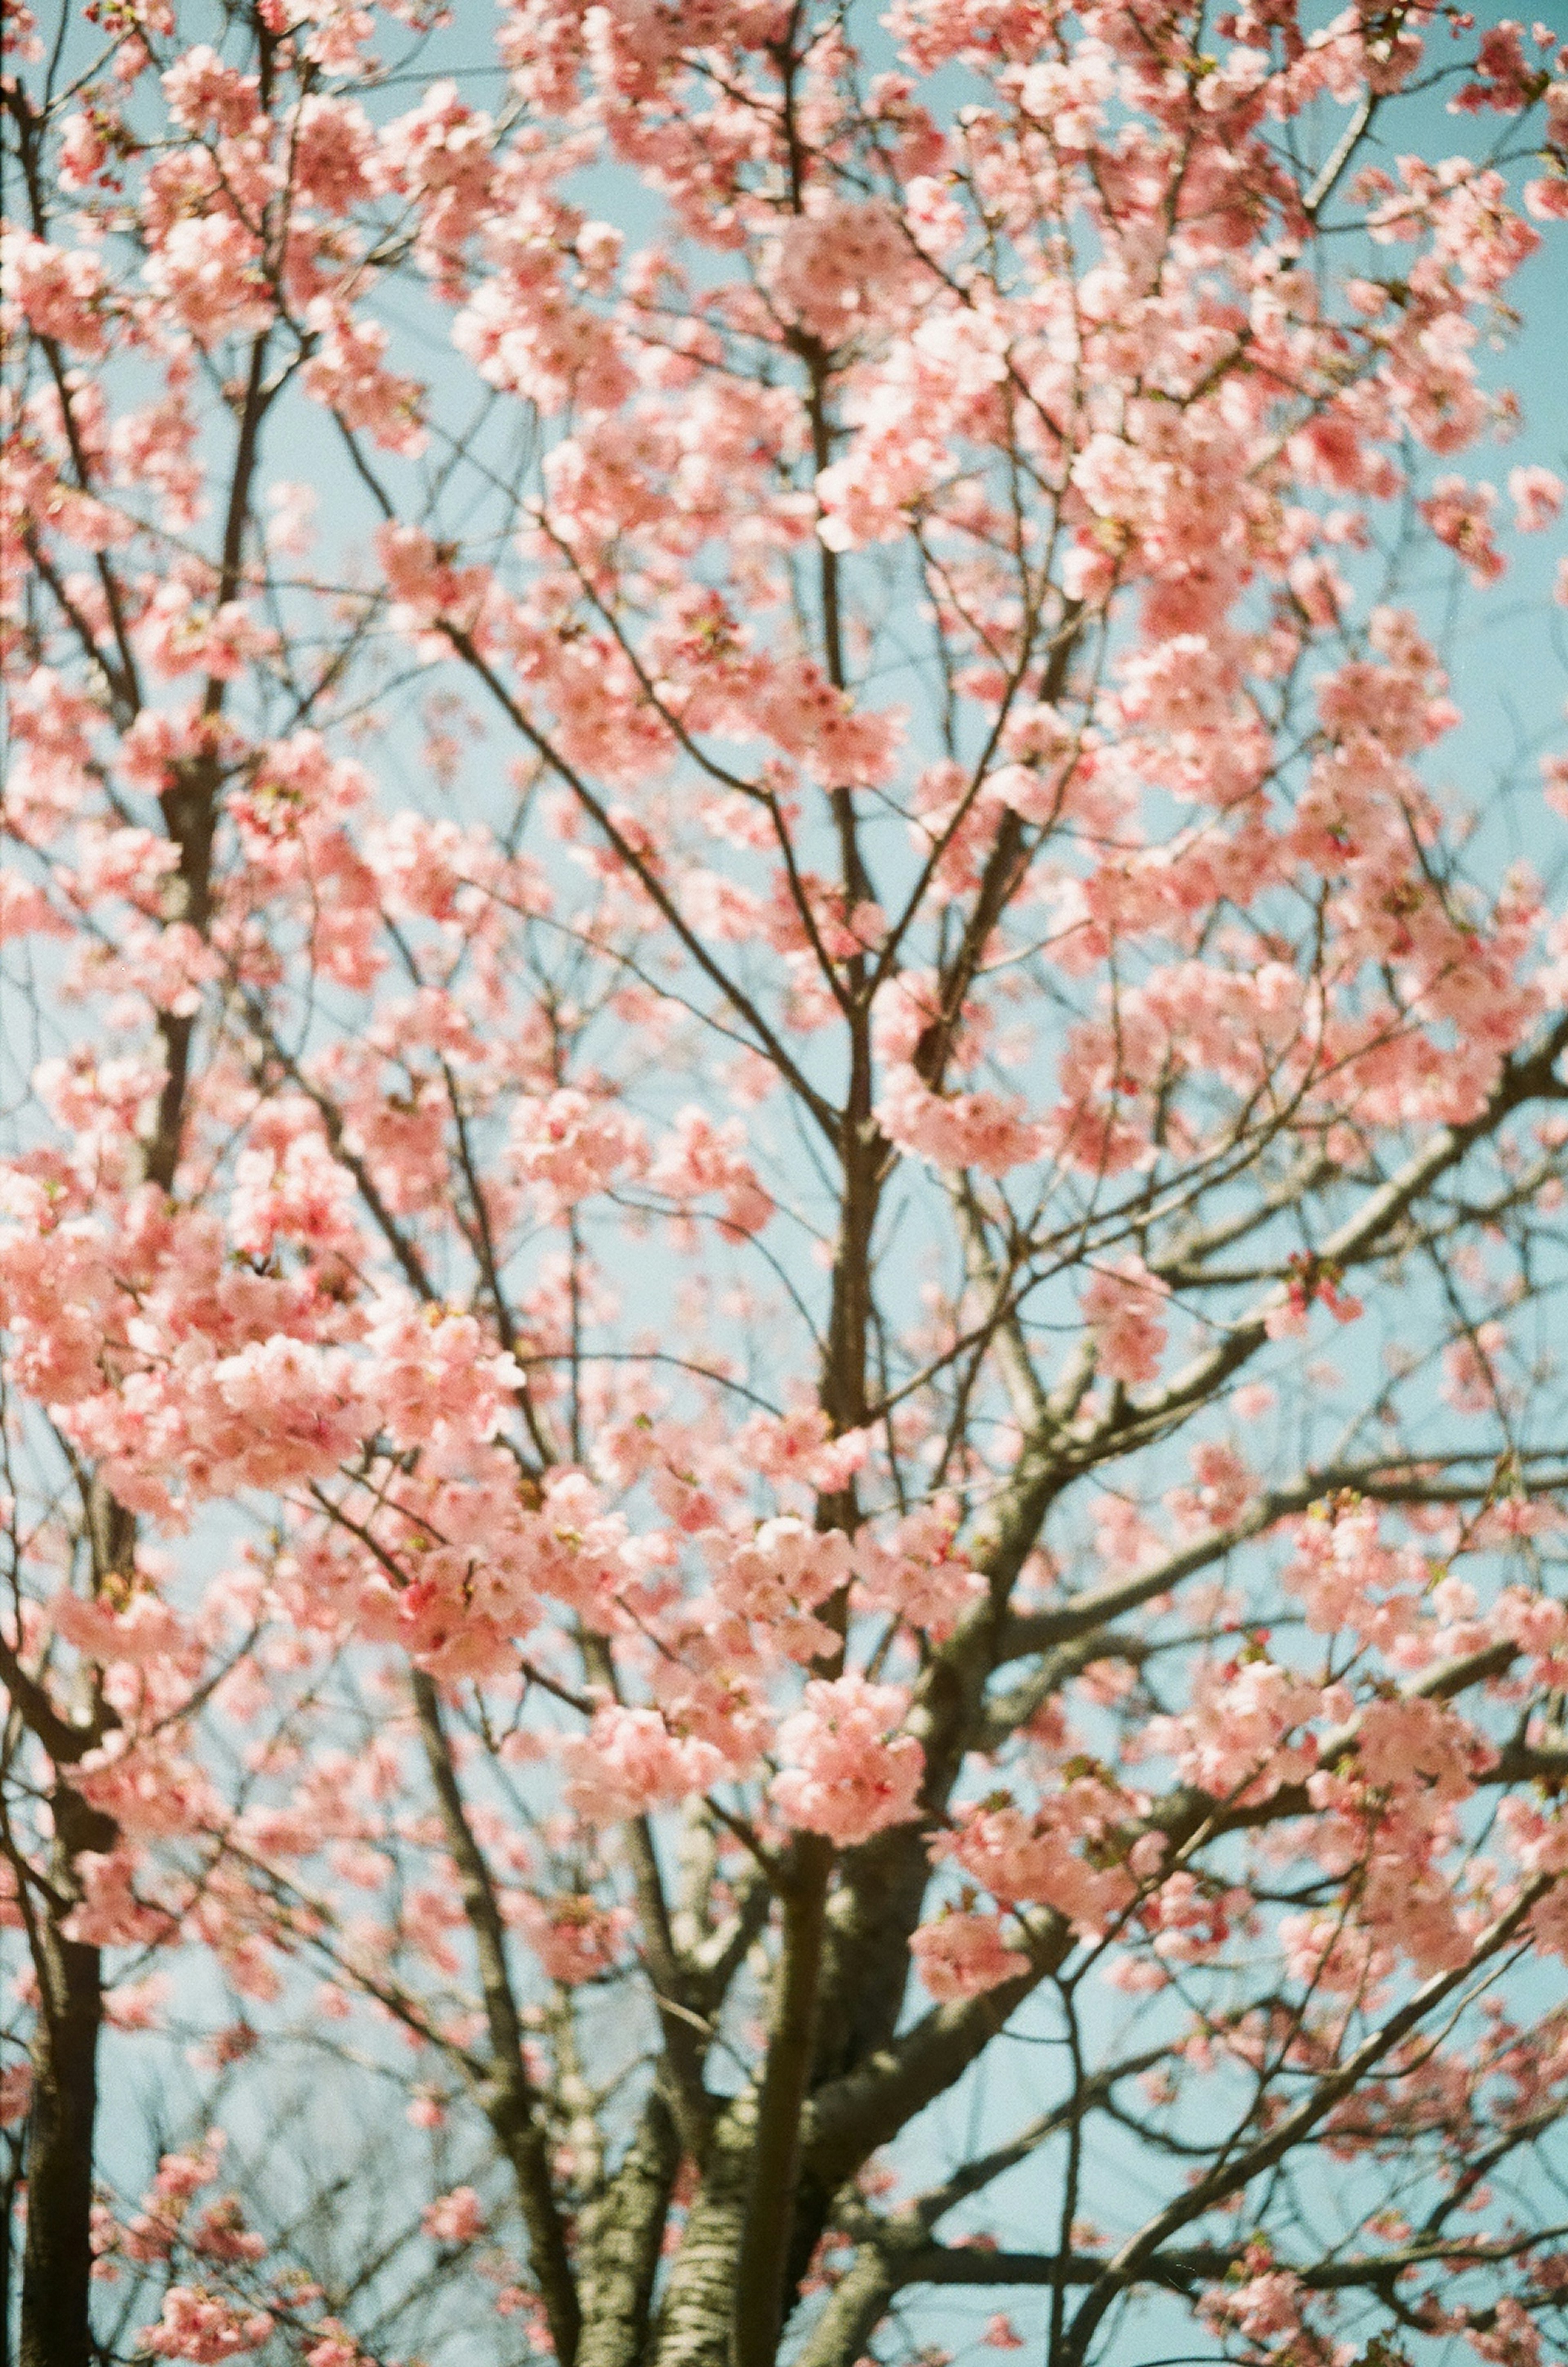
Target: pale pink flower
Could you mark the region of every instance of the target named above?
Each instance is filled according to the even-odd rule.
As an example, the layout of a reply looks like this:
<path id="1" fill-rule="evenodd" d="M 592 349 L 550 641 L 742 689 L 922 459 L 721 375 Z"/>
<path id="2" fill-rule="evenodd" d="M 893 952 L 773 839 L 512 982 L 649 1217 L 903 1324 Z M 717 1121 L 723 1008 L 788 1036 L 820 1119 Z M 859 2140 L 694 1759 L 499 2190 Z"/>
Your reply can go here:
<path id="1" fill-rule="evenodd" d="M 880 1537 L 869 1526 L 862 1529 L 855 1542 L 854 1562 L 859 1582 L 856 1598 L 867 1608 L 894 1614 L 940 1642 L 949 1634 L 965 1611 L 986 1595 L 985 1581 L 954 1546 L 960 1510 L 955 1500 L 946 1496 L 903 1517 Z"/>
<path id="2" fill-rule="evenodd" d="M 1029 1903 L 1052 1906 L 1082 1932 L 1098 1934 L 1134 1897 L 1134 1882 L 1122 1865 L 1095 1865 L 1084 1850 L 1128 1819 L 1129 1796 L 1094 1776 L 1075 1777 L 1032 1813 L 1001 1796 L 961 1811 L 936 1848 L 1004 1904 Z"/>
<path id="3" fill-rule="evenodd" d="M 143 2349 L 156 2356 L 196 2362 L 197 2367 L 209 2367 L 262 2348 L 275 2329 L 271 2316 L 197 2288 L 175 2283 L 164 2295 L 162 2316 L 156 2324 L 141 2329 L 136 2339 Z"/>
<path id="4" fill-rule="evenodd" d="M 605 1909 L 585 1896 L 557 1896 L 538 1897 L 524 1892 L 509 1911 L 549 1979 L 570 1986 L 596 1977 L 616 1965 L 634 1919 L 625 1907 Z"/>
<path id="5" fill-rule="evenodd" d="M 1541 466 L 1526 466 L 1510 470 L 1507 481 L 1508 492 L 1516 505 L 1515 529 L 1521 532 L 1540 532 L 1552 524 L 1562 510 L 1563 484 L 1554 472 Z"/>
<path id="6" fill-rule="evenodd" d="M 908 1944 L 923 1986 L 938 2003 L 964 2000 L 981 1995 L 1030 1969 L 1030 1958 L 1021 1951 L 1008 1946 L 996 1916 L 971 1912 L 953 1912 L 916 1930 Z"/>
<path id="7" fill-rule="evenodd" d="M 1094 1338 L 1098 1363 L 1108 1376 L 1131 1387 L 1145 1384 L 1156 1378 L 1160 1356 L 1169 1336 L 1159 1316 L 1169 1287 L 1149 1273 L 1136 1253 L 1128 1253 L 1111 1268 L 1097 1267 L 1080 1297 L 1080 1311 Z"/>
<path id="8" fill-rule="evenodd" d="M 841 1847 L 852 1846 L 915 1815 L 925 1760 L 918 1740 L 898 1729 L 908 1704 L 901 1687 L 872 1684 L 853 1675 L 807 1683 L 802 1706 L 783 1722 L 777 1741 L 786 1767 L 771 1786 L 774 1804 L 792 1825 L 825 1835 Z"/>
<path id="9" fill-rule="evenodd" d="M 1222 1798 L 1239 1791 L 1245 1797 L 1264 1796 L 1284 1784 L 1301 1780 L 1315 1764 L 1315 1750 L 1305 1738 L 1291 1746 L 1285 1739 L 1323 1712 L 1323 1690 L 1264 1657 L 1201 1669 L 1194 1683 L 1192 1707 L 1181 1716 L 1156 1717 L 1146 1732 L 1150 1749 L 1174 1757 L 1181 1779 Z"/>
<path id="10" fill-rule="evenodd" d="M 1495 545 L 1492 514 L 1495 505 L 1495 488 L 1483 482 L 1470 487 L 1460 476 L 1447 475 L 1437 480 L 1432 494 L 1418 505 L 1437 538 L 1457 552 L 1475 581 L 1484 584 L 1495 581 L 1506 572 L 1506 562 Z"/>
<path id="11" fill-rule="evenodd" d="M 261 247 L 254 234 L 231 214 L 214 210 L 204 217 L 184 216 L 171 222 L 154 244 L 142 274 L 149 289 L 203 347 L 210 347 L 231 334 L 254 333 L 269 324 L 276 308 L 261 268 Z"/>
<path id="12" fill-rule="evenodd" d="M 726 1606 L 760 1625 L 793 1657 L 806 1661 L 831 1647 L 830 1632 L 809 1615 L 848 1582 L 852 1566 L 850 1541 L 839 1531 L 818 1532 L 799 1518 L 784 1516 L 761 1523 L 754 1535 L 724 1555 L 716 1580 L 716 1594 Z"/>
<path id="13" fill-rule="evenodd" d="M 258 116 L 258 81 L 254 75 L 246 75 L 222 62 L 209 44 L 193 46 L 160 78 L 172 120 L 193 134 L 211 130 L 225 138 L 234 138 L 249 130 Z"/>
<path id="14" fill-rule="evenodd" d="M 379 1408 L 386 1431 L 401 1446 L 437 1441 L 485 1442 L 493 1436 L 509 1404 L 525 1378 L 512 1356 L 499 1353 L 475 1317 L 393 1297 L 372 1322 L 365 1340 L 370 1367 L 365 1378 L 366 1393 Z"/>
<path id="15" fill-rule="evenodd" d="M 231 1237 L 236 1250 L 261 1260 L 269 1258 L 278 1239 L 308 1247 L 315 1254 L 352 1254 L 357 1240 L 354 1220 L 355 1182 L 347 1169 L 337 1162 L 318 1130 L 298 1133 L 278 1150 L 259 1148 L 243 1150 L 236 1161 L 234 1188 L 231 1202 Z"/>
<path id="16" fill-rule="evenodd" d="M 108 153 L 107 143 L 89 115 L 74 111 L 63 120 L 59 154 L 59 176 L 62 187 L 74 193 L 89 187 L 102 168 Z"/>
<path id="17" fill-rule="evenodd" d="M 336 309 L 328 298 L 318 298 L 308 310 L 308 324 L 320 342 L 301 375 L 305 391 L 354 429 L 364 429 L 382 449 L 416 458 L 428 440 L 421 419 L 425 391 L 418 379 L 390 371 L 384 363 L 389 334 L 378 322 L 356 320 Z"/>
<path id="18" fill-rule="evenodd" d="M 472 2243 L 485 2231 L 486 2222 L 483 2208 L 474 2189 L 465 2184 L 439 2197 L 425 2208 L 421 2217 L 424 2233 L 440 2245 L 456 2246 Z"/>
<path id="19" fill-rule="evenodd" d="M 57 340 L 71 351 L 92 360 L 102 357 L 108 346 L 105 315 L 109 286 L 101 259 L 87 250 L 57 248 L 18 229 L 7 228 L 0 238 L 0 256 L 6 296 L 6 311 L 20 312 L 38 334 Z"/>
<path id="20" fill-rule="evenodd" d="M 326 2319 L 312 2330 L 316 2338 L 304 2354 L 306 2367 L 364 2367 L 364 2357 L 351 2334 L 337 2320 Z"/>
<path id="21" fill-rule="evenodd" d="M 355 101 L 317 93 L 301 98 L 290 127 L 296 190 L 308 201 L 337 215 L 375 192 L 381 179 L 375 129 L 362 108 Z"/>
<path id="22" fill-rule="evenodd" d="M 673 1735 L 660 1712 L 610 1704 L 597 1711 L 588 1733 L 568 1738 L 561 1754 L 566 1777 L 565 1800 L 574 1813 L 597 1825 L 613 1824 L 704 1791 L 725 1772 L 723 1756 L 712 1743 Z"/>
<path id="23" fill-rule="evenodd" d="M 1020 1100 L 982 1091 L 943 1096 L 931 1092 L 911 1065 L 896 1065 L 889 1069 L 874 1114 L 886 1134 L 897 1147 L 950 1173 L 973 1166 L 997 1178 L 1040 1157 L 1043 1145 L 1041 1128 L 1025 1118 Z"/>
<path id="24" fill-rule="evenodd" d="M 646 1179 L 652 1189 L 676 1201 L 689 1204 L 715 1195 L 722 1196 L 724 1228 L 736 1234 L 750 1235 L 761 1231 L 773 1217 L 773 1204 L 744 1150 L 746 1136 L 743 1121 L 735 1117 L 716 1125 L 705 1112 L 690 1106 L 678 1114 L 672 1130 L 656 1152 Z"/>
<path id="25" fill-rule="evenodd" d="M 557 1215 L 605 1190 L 625 1169 L 640 1167 L 646 1157 L 645 1137 L 639 1123 L 608 1096 L 592 1097 L 576 1089 L 562 1088 L 543 1098 L 519 1100 L 511 1121 L 511 1153 L 518 1176 L 536 1186 L 544 1209 Z"/>

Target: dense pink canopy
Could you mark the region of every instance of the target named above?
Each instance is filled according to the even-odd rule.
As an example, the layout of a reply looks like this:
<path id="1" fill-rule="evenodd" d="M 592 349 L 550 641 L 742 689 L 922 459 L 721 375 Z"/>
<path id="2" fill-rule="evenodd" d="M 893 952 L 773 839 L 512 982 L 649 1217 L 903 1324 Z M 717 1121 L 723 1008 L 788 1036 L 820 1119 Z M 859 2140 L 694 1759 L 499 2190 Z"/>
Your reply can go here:
<path id="1" fill-rule="evenodd" d="M 48 23 L 7 8 L 4 651 L 12 734 L 0 891 L 9 1042 L 0 1217 L 7 1437 L 0 1897 L 32 2073 L 4 2073 L 26 2367 L 87 2367 L 92 2316 L 123 2355 L 352 2367 L 423 2353 L 596 2367 L 841 2367 L 1026 2339 L 1049 2367 L 1177 2353 L 1306 2367 L 1459 2356 L 1540 2367 L 1568 2293 L 1551 2150 L 1568 2095 L 1562 1198 L 1568 1161 L 1568 760 L 1535 751 L 1506 802 L 1462 717 L 1465 604 L 1549 595 L 1561 483 L 1491 352 L 1522 271 L 1568 213 L 1568 56 L 1552 30 L 1427 5 L 898 0 L 886 17 L 776 0 L 507 0 L 491 16 L 317 0 L 108 0 Z M 231 2147 L 302 2034 L 374 2125 L 408 2290 L 332 2277 Z M 205 2108 L 137 2205 L 124 2100 L 195 2023 Z"/>

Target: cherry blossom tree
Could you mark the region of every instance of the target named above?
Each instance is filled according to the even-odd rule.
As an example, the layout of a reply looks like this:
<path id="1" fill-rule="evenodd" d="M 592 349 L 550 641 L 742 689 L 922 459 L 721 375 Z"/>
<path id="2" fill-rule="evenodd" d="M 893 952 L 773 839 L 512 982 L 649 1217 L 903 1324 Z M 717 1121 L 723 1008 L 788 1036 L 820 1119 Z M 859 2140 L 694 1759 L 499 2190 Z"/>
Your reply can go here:
<path id="1" fill-rule="evenodd" d="M 201 2132 L 123 2197 L 124 2073 L 199 2021 L 201 2059 L 259 2082 L 302 2037 L 395 2099 L 381 2167 L 425 2273 L 481 2274 L 500 2355 L 585 2367 L 852 2367 L 986 2343 L 1066 2367 L 1190 2356 L 1309 2367 L 1457 2356 L 1534 2367 L 1568 2334 L 1567 2168 L 1567 1419 L 1550 1338 L 1564 1274 L 1567 759 L 1522 789 L 1526 863 L 1444 771 L 1462 742 L 1434 583 L 1488 589 L 1562 499 L 1543 459 L 1464 472 L 1517 414 L 1490 360 L 1514 276 L 1568 213 L 1568 55 L 1551 30 L 1416 0 L 509 0 L 438 17 L 423 0 L 95 0 L 37 18 L 6 0 L 4 473 L 7 1133 L 0 1184 L 6 1474 L 0 1898 L 16 1974 L 3 2084 L 27 2367 L 118 2357 L 379 2361 L 371 2274 L 327 2293 Z"/>

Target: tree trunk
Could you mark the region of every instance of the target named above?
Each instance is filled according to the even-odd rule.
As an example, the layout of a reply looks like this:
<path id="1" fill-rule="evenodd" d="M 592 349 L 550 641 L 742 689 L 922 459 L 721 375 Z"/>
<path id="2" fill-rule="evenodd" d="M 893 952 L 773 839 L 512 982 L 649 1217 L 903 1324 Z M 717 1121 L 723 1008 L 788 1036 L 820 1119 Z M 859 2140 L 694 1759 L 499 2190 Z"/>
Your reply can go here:
<path id="1" fill-rule="evenodd" d="M 102 2021 L 102 1973 L 99 1949 L 67 1939 L 60 1927 L 67 1909 L 51 1913 L 39 1926 L 37 1970 L 41 1995 L 32 2049 L 33 2090 L 27 2147 L 28 2209 L 20 2316 L 20 2367 L 91 2367 L 95 2355 L 89 2319 L 92 2261 L 91 2225 L 98 2037 Z M 81 1851 L 113 1846 L 113 1826 L 62 1784 L 55 1791 L 56 1837 L 54 1879 L 68 1895 L 75 1887 L 72 1862 Z"/>

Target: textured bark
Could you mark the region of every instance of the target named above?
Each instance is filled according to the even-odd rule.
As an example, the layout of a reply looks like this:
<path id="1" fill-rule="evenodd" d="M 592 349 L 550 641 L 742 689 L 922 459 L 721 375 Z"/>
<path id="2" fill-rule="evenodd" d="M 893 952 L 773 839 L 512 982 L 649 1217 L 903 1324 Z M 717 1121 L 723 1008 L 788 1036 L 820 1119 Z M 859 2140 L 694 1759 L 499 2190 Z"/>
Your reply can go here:
<path id="1" fill-rule="evenodd" d="M 802 2112 L 814 2056 L 827 1900 L 833 1857 L 830 1845 L 812 1836 L 800 1846 L 798 1886 L 785 1903 L 774 2016 L 759 2102 L 747 2214 L 738 2266 L 735 2300 L 735 2367 L 771 2367 L 794 2279 L 791 2275 L 791 2231 L 795 2213 Z"/>
<path id="2" fill-rule="evenodd" d="M 652 2367 L 731 2367 L 738 2270 L 748 2212 L 752 2206 L 752 2178 L 756 2134 L 756 2099 L 750 2093 L 736 2101 L 716 2130 L 702 2186 L 694 2200 L 659 2316 L 649 2355 Z M 779 2208 L 778 2197 L 756 2197 L 757 2209 Z"/>
<path id="3" fill-rule="evenodd" d="M 680 2159 L 680 2148 L 671 2111 L 657 2090 L 646 2108 L 637 2137 L 584 2230 L 583 2261 L 580 2275 L 583 2318 L 576 2367 L 630 2367 L 646 2356 L 652 2291 L 672 2185 Z"/>
<path id="4" fill-rule="evenodd" d="M 93 2144 L 97 2099 L 96 2049 L 103 2018 L 100 1951 L 67 1939 L 60 1928 L 65 1914 L 52 1911 L 38 1926 L 35 1944 L 41 2000 L 32 2051 L 33 2087 L 26 2159 L 28 2201 L 20 2316 L 20 2367 L 87 2367 L 96 2355 L 90 2330 Z M 73 1859 L 82 1851 L 111 1847 L 115 1832 L 107 1819 L 62 1784 L 55 1792 L 56 1846 L 51 1872 L 58 1886 L 71 1886 Z"/>

